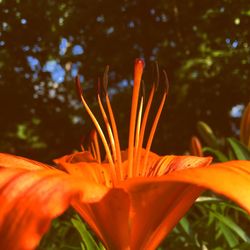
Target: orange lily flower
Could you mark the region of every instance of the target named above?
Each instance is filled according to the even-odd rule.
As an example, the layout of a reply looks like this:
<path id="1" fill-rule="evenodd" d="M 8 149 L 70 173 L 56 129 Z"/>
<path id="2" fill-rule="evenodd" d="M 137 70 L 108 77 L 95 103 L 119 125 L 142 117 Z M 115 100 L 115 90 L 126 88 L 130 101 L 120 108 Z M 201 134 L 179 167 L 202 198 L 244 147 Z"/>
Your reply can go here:
<path id="1" fill-rule="evenodd" d="M 168 91 L 168 83 L 162 96 L 145 148 L 143 148 L 144 136 L 151 105 L 157 84 L 152 86 L 144 112 L 144 97 L 139 97 L 141 79 L 144 65 L 142 59 L 135 60 L 134 83 L 130 121 L 128 147 L 127 151 L 121 151 L 116 124 L 108 95 L 105 87 L 106 112 L 99 92 L 98 101 L 106 127 L 108 136 L 106 137 L 96 118 L 87 104 L 82 94 L 79 81 L 77 81 L 82 103 L 90 116 L 98 132 L 91 132 L 89 150 L 65 156 L 55 160 L 59 169 L 24 158 L 0 153 L 0 245 L 2 249 L 15 250 L 23 250 L 34 249 L 42 236 L 48 229 L 50 221 L 65 211 L 69 205 L 72 205 L 102 241 L 108 249 L 129 249 L 133 250 L 142 249 L 155 249 L 164 238 L 185 214 L 198 197 L 206 188 L 232 199 L 250 213 L 250 161 L 234 161 L 211 165 L 211 158 L 191 156 L 160 156 L 150 151 L 153 138 Z M 102 141 L 106 154 L 106 159 L 102 162 L 97 133 Z M 105 85 L 107 81 L 107 71 L 104 78 Z M 165 81 L 167 84 L 167 78 L 165 73 Z"/>

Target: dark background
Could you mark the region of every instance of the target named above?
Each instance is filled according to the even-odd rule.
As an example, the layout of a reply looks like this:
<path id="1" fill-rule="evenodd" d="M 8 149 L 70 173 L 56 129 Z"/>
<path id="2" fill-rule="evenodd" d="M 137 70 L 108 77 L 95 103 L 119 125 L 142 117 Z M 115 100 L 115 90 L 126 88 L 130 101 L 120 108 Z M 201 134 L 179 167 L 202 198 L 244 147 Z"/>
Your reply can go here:
<path id="1" fill-rule="evenodd" d="M 187 1 L 167 0 L 158 1 L 148 0 L 71 0 L 67 1 L 55 0 L 34 1 L 30 0 L 1 0 L 0 5 L 0 151 L 21 155 L 46 162 L 54 158 L 78 149 L 81 139 L 91 129 L 91 123 L 75 94 L 74 75 L 80 74 L 85 96 L 93 110 L 97 112 L 96 93 L 96 84 L 98 76 L 102 76 L 105 66 L 110 64 L 109 88 L 115 113 L 117 117 L 122 146 L 126 148 L 131 94 L 131 82 L 133 75 L 133 63 L 135 58 L 140 57 L 146 61 L 146 72 L 144 78 L 147 89 L 152 85 L 150 63 L 157 60 L 161 68 L 167 70 L 171 85 L 166 107 L 163 112 L 153 145 L 153 150 L 161 154 L 175 153 L 180 154 L 187 150 L 191 135 L 195 134 L 197 121 L 202 120 L 208 123 L 214 130 L 217 136 L 227 136 L 237 132 L 238 119 L 230 117 L 230 110 L 236 105 L 246 105 L 249 100 L 250 92 L 250 2 L 245 0 L 191 0 Z M 155 105 L 161 94 L 159 89 Z"/>

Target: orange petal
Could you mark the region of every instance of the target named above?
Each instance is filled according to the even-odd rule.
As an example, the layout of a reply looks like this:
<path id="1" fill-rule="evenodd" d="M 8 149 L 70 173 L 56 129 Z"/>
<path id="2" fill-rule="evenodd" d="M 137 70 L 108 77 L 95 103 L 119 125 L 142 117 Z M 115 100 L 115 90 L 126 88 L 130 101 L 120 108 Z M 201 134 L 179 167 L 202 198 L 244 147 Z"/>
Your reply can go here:
<path id="1" fill-rule="evenodd" d="M 155 166 L 157 162 L 158 162 L 161 157 L 155 153 L 154 153 L 150 151 L 148 154 L 147 159 L 147 163 L 146 168 L 149 169 L 150 169 L 151 166 Z M 127 161 L 128 154 L 128 150 L 123 150 L 125 151 L 121 151 L 122 161 L 122 171 L 124 171 L 123 177 L 124 176 L 126 176 L 126 170 L 128 167 L 128 159 Z M 141 165 L 145 162 L 144 161 L 146 154 L 147 154 L 145 149 L 141 148 L 139 165 Z M 140 171 L 138 172 L 139 176 L 141 176 L 146 175 L 141 172 Z M 135 162 L 134 163 L 135 165 Z"/>
<path id="2" fill-rule="evenodd" d="M 223 195 L 231 199 L 237 203 L 245 209 L 250 213 L 250 161 L 229 161 L 227 162 L 219 163 L 211 165 L 208 167 L 193 169 L 187 169 L 180 172 L 173 172 L 167 177 L 173 181 L 179 181 L 201 186 Z"/>
<path id="3" fill-rule="evenodd" d="M 232 161 L 230 162 L 222 163 L 206 167 L 196 168 L 191 168 L 178 171 L 174 171 L 166 175 L 160 177 L 138 178 L 129 180 L 121 184 L 131 195 L 132 207 L 134 214 L 132 218 L 132 249 L 155 249 L 161 241 L 179 221 L 202 191 L 206 188 L 230 198 L 236 202 L 250 213 L 250 161 Z"/>
<path id="4" fill-rule="evenodd" d="M 85 152 L 81 153 L 76 153 L 71 155 L 67 155 L 58 159 L 53 160 L 58 166 L 61 169 L 73 175 L 80 176 L 83 180 L 88 181 L 94 182 L 100 184 L 108 186 L 111 186 L 111 177 L 109 169 L 110 169 L 107 163 L 100 164 L 95 160 L 93 159 L 92 155 L 88 152 Z"/>
<path id="5" fill-rule="evenodd" d="M 69 163 L 86 162 L 97 162 L 93 157 L 91 153 L 87 151 L 83 151 L 85 152 L 79 152 L 68 155 L 66 155 L 62 157 L 55 159 L 54 162 L 59 165 L 65 163 Z"/>
<path id="6" fill-rule="evenodd" d="M 0 168 L 0 223 L 0 243 L 1 249 L 15 250 L 20 249 L 24 250 L 33 249 L 37 246 L 41 237 L 48 229 L 51 220 L 65 211 L 70 204 L 71 200 L 75 198 L 79 199 L 83 202 L 91 202 L 98 201 L 108 192 L 107 188 L 87 182 L 83 182 L 82 179 L 72 176 L 57 170 L 41 170 L 31 171 L 20 169 Z"/>
<path id="7" fill-rule="evenodd" d="M 207 157 L 187 156 L 182 156 L 169 155 L 162 157 L 158 157 L 158 161 L 153 166 L 151 163 L 151 167 L 148 166 L 148 172 L 147 174 L 151 176 L 159 176 L 167 174 L 174 171 L 177 171 L 190 168 L 195 168 L 207 166 L 211 163 L 212 159 L 211 157 Z"/>
<path id="8" fill-rule="evenodd" d="M 150 163 L 150 160 L 154 160 L 159 157 L 160 157 L 159 155 L 151 151 L 150 151 L 148 156 L 148 160 Z M 128 158 L 128 149 L 124 150 L 121 151 L 122 161 L 126 161 Z M 141 148 L 141 161 L 143 161 L 146 154 L 146 150 L 143 148 Z"/>
<path id="9" fill-rule="evenodd" d="M 18 156 L 16 156 L 8 154 L 0 153 L 0 167 L 9 168 L 15 168 L 31 170 L 45 169 L 49 169 L 53 167 L 50 166 L 33 160 Z"/>
<path id="10" fill-rule="evenodd" d="M 131 208 L 132 206 L 131 225 L 132 229 L 131 236 L 131 249 L 135 250 L 138 249 L 156 249 L 157 246 L 178 222 L 188 210 L 204 189 L 183 183 L 176 183 L 164 181 L 157 181 L 161 178 L 137 178 L 139 179 L 127 181 L 123 186 L 127 189 L 131 196 Z"/>
<path id="11" fill-rule="evenodd" d="M 130 202 L 128 194 L 122 189 L 112 188 L 107 194 L 100 202 L 84 204 L 84 206 L 78 204 L 78 205 L 73 204 L 73 206 L 78 212 L 92 228 L 104 243 L 108 249 L 119 249 L 123 250 L 128 249 L 129 245 L 130 230 L 129 221 L 129 214 Z"/>
<path id="12" fill-rule="evenodd" d="M 85 181 L 95 182 L 95 183 L 108 186 L 112 186 L 111 176 L 109 171 L 108 164 L 99 164 L 95 162 L 93 163 L 78 162 L 80 163 L 71 164 L 69 163 L 62 163 L 59 165 L 61 169 L 65 170 L 72 175 L 75 175 L 80 177 Z"/>

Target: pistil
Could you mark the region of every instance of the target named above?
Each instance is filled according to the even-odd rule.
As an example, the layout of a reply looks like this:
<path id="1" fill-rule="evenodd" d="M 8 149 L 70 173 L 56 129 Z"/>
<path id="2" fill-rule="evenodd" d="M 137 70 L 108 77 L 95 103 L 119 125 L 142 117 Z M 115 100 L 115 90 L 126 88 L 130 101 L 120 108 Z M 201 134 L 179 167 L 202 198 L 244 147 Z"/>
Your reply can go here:
<path id="1" fill-rule="evenodd" d="M 133 162 L 134 158 L 133 157 L 134 146 L 135 140 L 134 142 L 135 129 L 137 113 L 138 100 L 140 87 L 141 80 L 144 64 L 143 60 L 138 59 L 135 61 L 134 74 L 134 84 L 133 89 L 132 100 L 130 118 L 129 134 L 128 149 L 128 178 L 132 177 L 133 171 Z"/>

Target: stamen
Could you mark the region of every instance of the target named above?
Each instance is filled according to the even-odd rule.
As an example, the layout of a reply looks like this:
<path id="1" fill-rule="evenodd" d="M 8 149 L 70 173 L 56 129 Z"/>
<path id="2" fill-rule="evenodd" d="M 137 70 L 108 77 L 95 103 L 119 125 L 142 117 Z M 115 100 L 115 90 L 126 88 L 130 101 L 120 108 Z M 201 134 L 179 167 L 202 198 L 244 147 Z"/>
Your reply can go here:
<path id="1" fill-rule="evenodd" d="M 143 175 L 145 174 L 148 157 L 149 153 L 152 143 L 153 139 L 158 123 L 163 107 L 167 96 L 169 87 L 169 83 L 167 75 L 165 71 L 163 71 L 164 75 L 165 90 L 160 104 L 151 129 L 147 144 L 146 149 L 146 151 L 144 161 L 142 165 L 143 165 L 142 174 Z"/>
<path id="2" fill-rule="evenodd" d="M 77 75 L 76 80 L 76 84 L 81 100 L 82 104 L 83 104 L 85 109 L 89 115 L 97 130 L 99 134 L 103 144 L 104 148 L 106 152 L 107 157 L 111 167 L 111 172 L 113 184 L 116 182 L 115 173 L 115 169 L 113 161 L 109 147 L 103 132 L 97 120 L 87 104 L 83 96 L 82 91 L 80 84 L 79 78 Z"/>
<path id="3" fill-rule="evenodd" d="M 123 172 L 121 168 L 121 152 L 119 138 L 118 132 L 117 128 L 116 123 L 112 109 L 108 94 L 106 93 L 105 95 L 106 103 L 108 110 L 109 115 L 112 129 L 114 137 L 114 141 L 116 150 L 116 156 L 118 167 L 120 171 L 120 175 L 122 179 L 123 178 L 122 175 Z"/>
<path id="4" fill-rule="evenodd" d="M 142 95 L 141 99 L 140 106 L 137 119 L 136 133 L 135 136 L 135 148 L 134 152 L 135 156 L 134 163 L 133 172 L 133 176 L 136 176 L 138 172 L 139 167 L 140 166 L 136 164 L 137 162 L 137 158 L 139 157 L 137 157 L 140 150 L 139 145 L 140 134 L 141 126 L 142 111 L 143 105 L 143 99 L 144 99 Z"/>
<path id="5" fill-rule="evenodd" d="M 140 99 L 139 111 L 138 111 L 136 127 L 135 136 L 135 140 L 134 161 L 134 163 L 137 155 L 137 154 L 139 142 L 140 130 L 141 128 L 142 112 L 144 104 L 144 100 L 146 99 L 145 94 L 145 84 L 143 80 L 141 80 L 141 97 L 139 97 Z M 133 173 L 135 170 L 136 169 L 134 166 L 133 169 Z"/>
<path id="6" fill-rule="evenodd" d="M 145 84 L 143 80 L 141 80 L 141 84 L 142 88 L 141 90 L 141 94 L 144 100 L 146 99 L 145 96 L 146 96 L 145 93 Z"/>
<path id="7" fill-rule="evenodd" d="M 100 95 L 100 91 L 97 96 L 99 106 L 105 123 L 108 134 L 110 141 L 112 152 L 112 156 L 113 154 L 114 161 L 116 161 L 116 151 L 115 147 L 113 134 L 111 128 L 109 121 L 101 101 Z"/>
<path id="8" fill-rule="evenodd" d="M 140 164 L 139 163 L 141 156 L 141 151 L 143 144 L 144 135 L 149 113 L 151 106 L 153 98 L 155 91 L 155 84 L 153 84 L 150 92 L 149 97 L 145 110 L 143 117 L 140 133 L 139 140 L 138 149 L 136 157 L 136 164 L 134 165 L 138 166 L 136 175 L 140 174 L 142 169 L 142 165 Z"/>
<path id="9" fill-rule="evenodd" d="M 116 150 L 116 155 L 117 163 L 120 173 L 121 178 L 123 179 L 123 172 L 121 168 L 121 152 L 120 148 L 119 137 L 116 123 L 112 108 L 108 94 L 107 90 L 108 80 L 108 73 L 109 67 L 107 66 L 104 73 L 103 79 L 103 83 L 105 95 L 105 98 L 109 116 L 113 133 L 115 146 Z"/>
<path id="10" fill-rule="evenodd" d="M 94 128 L 91 132 L 91 140 L 93 144 L 94 149 L 96 157 L 96 159 L 100 164 L 101 162 L 101 157 L 99 144 L 96 130 Z"/>
<path id="11" fill-rule="evenodd" d="M 140 164 L 141 156 L 141 151 L 143 146 L 143 142 L 145 131 L 146 126 L 148 119 L 149 112 L 151 107 L 154 94 L 159 84 L 159 67 L 157 62 L 155 62 L 154 65 L 152 74 L 155 78 L 153 80 L 153 84 L 150 92 L 149 97 L 144 114 L 141 128 L 139 141 L 138 150 L 136 157 L 136 164 L 134 165 L 138 166 L 136 171 L 137 171 L 135 175 L 137 175 L 135 176 L 141 175 L 142 167 L 143 169 L 143 164 Z"/>
<path id="12" fill-rule="evenodd" d="M 128 178 L 132 176 L 133 169 L 132 171 L 133 165 L 133 159 L 134 141 L 135 127 L 137 111 L 138 101 L 139 92 L 141 79 L 143 71 L 144 62 L 140 59 L 135 60 L 134 73 L 134 84 L 132 98 L 131 110 L 130 119 L 129 135 L 128 148 Z"/>
<path id="13" fill-rule="evenodd" d="M 117 152 L 113 134 L 112 131 L 109 121 L 101 101 L 100 94 L 98 93 L 97 97 L 98 99 L 98 103 L 104 120 L 108 134 L 111 146 L 113 158 L 115 163 L 115 169 L 116 175 L 118 179 L 119 181 L 120 179 L 120 172 L 119 168 L 116 163 L 117 161 Z"/>
<path id="14" fill-rule="evenodd" d="M 112 154 L 115 162 L 116 160 L 116 151 L 114 143 L 114 139 L 110 125 L 105 111 L 100 99 L 100 97 L 98 94 L 98 101 L 101 112 L 107 129 L 108 134 L 110 141 L 111 148 L 112 150 Z"/>
<path id="15" fill-rule="evenodd" d="M 84 152 L 85 150 L 83 146 L 84 145 L 80 145 L 82 151 Z"/>
<path id="16" fill-rule="evenodd" d="M 103 76 L 103 86 L 105 93 L 107 93 L 108 79 L 109 66 L 108 64 L 105 68 Z"/>
<path id="17" fill-rule="evenodd" d="M 163 70 L 164 80 L 165 87 L 165 91 L 168 95 L 169 89 L 169 82 L 167 74 L 165 70 Z"/>
<path id="18" fill-rule="evenodd" d="M 90 141 L 89 150 L 91 153 L 94 159 L 97 160 L 97 155 L 94 144 L 95 143 L 91 142 Z"/>
<path id="19" fill-rule="evenodd" d="M 140 105 L 137 119 L 136 133 L 135 144 L 135 149 L 139 148 L 138 147 L 139 142 L 139 138 L 141 123 L 142 114 L 143 104 L 143 97 L 141 97 Z M 135 154 L 136 156 L 136 153 Z"/>
<path id="20" fill-rule="evenodd" d="M 155 82 L 156 87 L 156 91 L 159 85 L 159 80 L 160 76 L 159 71 L 159 67 L 157 62 L 154 62 L 154 68 L 153 66 L 154 71 L 155 71 L 153 75 L 155 75 L 155 79 L 152 81 Z"/>
<path id="21" fill-rule="evenodd" d="M 83 144 L 85 137 L 82 137 L 80 141 L 80 146 L 82 151 L 84 152 L 85 150 Z"/>

